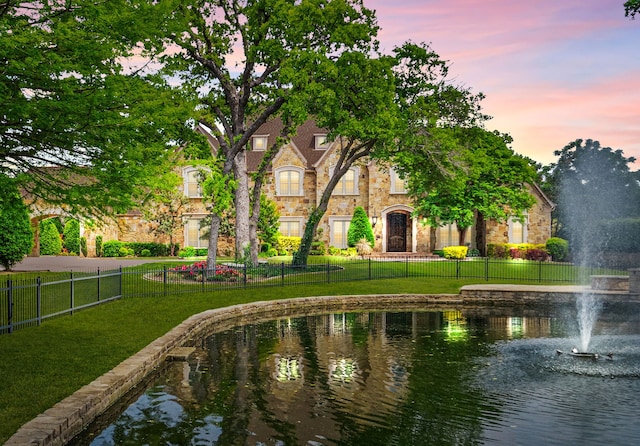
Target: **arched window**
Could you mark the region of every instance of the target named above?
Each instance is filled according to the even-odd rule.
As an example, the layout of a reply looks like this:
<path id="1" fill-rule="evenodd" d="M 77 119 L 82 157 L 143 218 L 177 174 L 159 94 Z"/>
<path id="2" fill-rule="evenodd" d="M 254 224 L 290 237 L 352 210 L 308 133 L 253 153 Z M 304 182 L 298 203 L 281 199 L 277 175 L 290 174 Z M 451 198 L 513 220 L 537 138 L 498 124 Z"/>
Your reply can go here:
<path id="1" fill-rule="evenodd" d="M 390 193 L 395 194 L 407 194 L 405 180 L 402 179 L 395 170 L 396 169 L 390 168 Z"/>
<path id="2" fill-rule="evenodd" d="M 275 170 L 276 184 L 276 193 L 280 196 L 303 196 L 303 182 L 304 170 L 301 168 L 290 166 L 282 167 Z"/>
<path id="3" fill-rule="evenodd" d="M 188 167 L 183 170 L 183 187 L 184 193 L 187 197 L 192 198 L 202 198 L 202 193 L 200 185 L 201 177 L 200 170 L 194 167 Z"/>
<path id="4" fill-rule="evenodd" d="M 523 221 L 513 218 L 509 220 L 508 234 L 509 238 L 509 243 L 519 244 L 520 243 L 527 243 L 527 237 L 528 217 L 526 214 Z"/>

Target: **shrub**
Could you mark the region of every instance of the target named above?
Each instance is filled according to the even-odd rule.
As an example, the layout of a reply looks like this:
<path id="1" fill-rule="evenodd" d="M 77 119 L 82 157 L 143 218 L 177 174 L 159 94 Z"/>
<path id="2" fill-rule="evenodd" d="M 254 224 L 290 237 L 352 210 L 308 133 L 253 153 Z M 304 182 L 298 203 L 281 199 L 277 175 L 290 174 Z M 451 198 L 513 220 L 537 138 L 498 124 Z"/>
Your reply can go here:
<path id="1" fill-rule="evenodd" d="M 75 219 L 69 219 L 65 224 L 63 232 L 63 245 L 67 252 L 76 254 L 80 253 L 80 223 Z"/>
<path id="2" fill-rule="evenodd" d="M 151 255 L 151 251 L 148 249 L 143 249 L 141 252 L 141 256 L 144 257 L 150 257 Z"/>
<path id="3" fill-rule="evenodd" d="M 328 254 L 332 256 L 336 256 L 340 255 L 341 251 L 341 249 L 334 246 L 330 246 L 328 249 Z"/>
<path id="4" fill-rule="evenodd" d="M 208 254 L 208 248 L 195 248 L 195 256 L 200 257 L 207 256 Z"/>
<path id="5" fill-rule="evenodd" d="M 364 238 L 359 240 L 355 247 L 358 253 L 362 258 L 366 255 L 370 255 L 372 251 L 372 247 L 367 239 Z"/>
<path id="6" fill-rule="evenodd" d="M 326 247 L 323 241 L 315 241 L 311 243 L 311 248 L 309 254 L 312 255 L 325 255 L 326 253 Z"/>
<path id="7" fill-rule="evenodd" d="M 504 259 L 509 258 L 509 253 L 507 244 L 499 243 L 488 243 L 487 246 L 487 256 L 491 258 Z"/>
<path id="8" fill-rule="evenodd" d="M 544 249 L 540 248 L 531 248 L 526 251 L 525 258 L 526 260 L 539 261 L 544 261 L 548 260 L 549 256 L 548 252 Z"/>
<path id="9" fill-rule="evenodd" d="M 357 249 L 354 247 L 349 247 L 345 249 L 342 249 L 340 253 L 342 256 L 349 257 L 357 257 L 358 255 Z"/>
<path id="10" fill-rule="evenodd" d="M 443 249 L 445 258 L 450 259 L 463 259 L 467 256 L 468 248 L 467 246 L 450 246 Z"/>
<path id="11" fill-rule="evenodd" d="M 111 240 L 103 243 L 103 253 L 104 257 L 121 257 L 121 250 L 124 246 L 123 242 L 116 240 Z"/>
<path id="12" fill-rule="evenodd" d="M 0 175 L 0 190 L 2 190 L 2 194 L 0 194 L 0 263 L 6 270 L 10 270 L 15 264 L 20 262 L 30 251 L 33 245 L 33 235 L 28 210 L 21 197 L 19 192 L 12 179 L 4 175 Z"/>
<path id="13" fill-rule="evenodd" d="M 87 242 L 86 237 L 84 237 L 84 236 L 80 238 L 80 250 L 83 256 L 86 257 L 88 256 Z"/>
<path id="14" fill-rule="evenodd" d="M 196 253 L 196 249 L 194 247 L 186 246 L 178 252 L 178 256 L 182 258 L 186 258 L 195 257 Z"/>
<path id="15" fill-rule="evenodd" d="M 548 239 L 546 243 L 546 250 L 551 257 L 553 261 L 561 262 L 566 259 L 569 251 L 568 241 L 558 237 L 553 237 Z"/>
<path id="16" fill-rule="evenodd" d="M 55 223 L 51 218 L 40 222 L 40 255 L 59 255 L 62 250 L 62 239 Z"/>
<path id="17" fill-rule="evenodd" d="M 355 247 L 361 239 L 367 240 L 372 247 L 375 242 L 373 231 L 367 215 L 363 207 L 357 206 L 354 211 L 347 234 L 347 242 L 349 247 Z"/>
<path id="18" fill-rule="evenodd" d="M 280 236 L 277 241 L 276 248 L 281 255 L 291 255 L 299 249 L 301 241 L 301 237 L 285 236 Z"/>
<path id="19" fill-rule="evenodd" d="M 97 235 L 96 238 L 95 243 L 96 257 L 101 257 L 103 254 L 103 244 L 102 246 L 103 240 L 103 236 L 101 235 Z"/>

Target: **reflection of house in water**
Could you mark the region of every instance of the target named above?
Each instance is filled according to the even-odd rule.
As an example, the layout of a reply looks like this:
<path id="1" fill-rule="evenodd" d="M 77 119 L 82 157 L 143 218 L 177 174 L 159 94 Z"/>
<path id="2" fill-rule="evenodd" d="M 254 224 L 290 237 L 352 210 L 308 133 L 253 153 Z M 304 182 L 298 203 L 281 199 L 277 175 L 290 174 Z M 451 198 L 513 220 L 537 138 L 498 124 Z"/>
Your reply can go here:
<path id="1" fill-rule="evenodd" d="M 171 389 L 184 405 L 201 406 L 203 398 L 223 398 L 214 393 L 222 381 L 234 384 L 235 395 L 225 403 L 231 405 L 238 418 L 231 424 L 251 434 L 250 442 L 269 444 L 273 438 L 283 438 L 284 433 L 299 444 L 324 441 L 318 435 L 334 440 L 340 439 L 347 423 L 355 418 L 358 425 L 384 423 L 410 396 L 413 374 L 428 374 L 430 370 L 414 370 L 415 355 L 429 355 L 430 351 L 416 350 L 416 345 L 422 341 L 424 346 L 436 338 L 446 344 L 476 342 L 479 332 L 488 341 L 526 336 L 547 336 L 551 331 L 550 318 L 505 316 L 485 310 L 440 311 L 344 313 L 288 319 L 236 329 L 225 334 L 215 335 L 203 342 L 198 361 L 192 360 L 176 371 L 175 381 Z"/>

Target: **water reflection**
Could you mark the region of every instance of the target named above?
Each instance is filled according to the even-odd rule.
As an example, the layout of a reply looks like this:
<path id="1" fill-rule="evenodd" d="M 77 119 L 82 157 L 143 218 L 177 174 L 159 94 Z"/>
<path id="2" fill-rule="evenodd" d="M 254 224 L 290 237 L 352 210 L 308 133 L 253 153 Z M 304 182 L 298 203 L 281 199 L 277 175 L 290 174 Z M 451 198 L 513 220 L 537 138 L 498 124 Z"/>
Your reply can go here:
<path id="1" fill-rule="evenodd" d="M 615 428 L 623 441 L 616 442 L 615 435 L 599 434 L 591 438 L 605 439 L 613 445 L 640 439 L 640 429 L 633 420 L 640 416 L 640 404 L 628 394 L 640 395 L 640 381 L 627 372 L 640 364 L 637 323 L 626 325 L 628 332 L 619 343 L 624 354 L 612 364 L 625 369 L 627 375 L 600 374 L 595 377 L 583 372 L 593 365 L 554 355 L 557 346 L 567 347 L 567 321 L 551 318 L 544 309 L 533 316 L 521 310 L 474 310 L 454 309 L 445 311 L 380 312 L 345 313 L 285 319 L 241 327 L 213 335 L 196 343 L 197 353 L 187 362 L 168 363 L 166 370 L 133 405 L 91 441 L 81 440 L 92 445 L 188 444 L 249 445 L 336 445 L 529 444 L 569 444 L 578 436 L 581 444 L 591 444 L 580 432 L 593 421 L 601 432 Z M 616 322 L 610 319 L 602 321 L 601 333 Z M 555 431 L 542 433 L 551 422 Z M 594 406 L 594 396 L 603 407 Z M 617 408 L 613 417 L 609 406 Z"/>

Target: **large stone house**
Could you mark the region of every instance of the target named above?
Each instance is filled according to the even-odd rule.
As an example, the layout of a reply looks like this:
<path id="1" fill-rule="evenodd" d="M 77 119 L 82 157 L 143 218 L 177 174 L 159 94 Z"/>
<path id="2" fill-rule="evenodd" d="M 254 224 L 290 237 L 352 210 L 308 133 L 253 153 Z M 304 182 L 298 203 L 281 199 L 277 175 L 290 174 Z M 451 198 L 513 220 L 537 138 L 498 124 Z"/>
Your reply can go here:
<path id="1" fill-rule="evenodd" d="M 375 236 L 374 253 L 429 253 L 436 249 L 458 244 L 458 234 L 454 224 L 431 229 L 425 225 L 420 217 L 413 215 L 414 208 L 406 192 L 404 182 L 393 169 L 370 161 L 353 166 L 341 180 L 333 193 L 326 213 L 320 223 L 318 238 L 328 246 L 343 248 L 347 247 L 347 232 L 355 207 L 362 206 L 371 220 Z M 311 209 L 317 205 L 335 164 L 338 142 L 326 142 L 327 131 L 317 127 L 313 121 L 307 121 L 298 130 L 296 135 L 277 154 L 271 165 L 264 193 L 277 204 L 280 215 L 280 232 L 286 236 L 301 236 Z M 552 204 L 537 186 L 531 185 L 530 192 L 536 197 L 536 204 L 529 210 L 524 223 L 515 220 L 503 223 L 487 221 L 486 243 L 544 243 L 550 237 Z M 193 212 L 186 215 L 182 246 L 207 247 L 208 241 L 202 234 L 199 221 L 207 216 L 204 207 L 196 205 L 199 199 L 197 167 L 187 167 L 182 171 L 184 180 L 183 190 L 196 204 Z M 251 149 L 247 154 L 247 167 L 250 172 L 256 170 L 266 149 L 275 142 L 281 128 L 280 120 L 272 120 L 261 127 L 251 139 Z M 475 248 L 475 230 L 468 231 L 466 243 Z"/>
<path id="2" fill-rule="evenodd" d="M 347 232 L 355 207 L 362 206 L 371 220 L 375 236 L 374 254 L 405 253 L 427 254 L 436 249 L 458 244 L 458 234 L 454 224 L 433 228 L 423 224 L 423 219 L 413 214 L 414 208 L 405 188 L 404 182 L 392 168 L 382 166 L 373 161 L 367 161 L 352 167 L 339 183 L 332 196 L 327 211 L 319 225 L 318 238 L 328 246 L 343 248 L 347 247 Z M 286 236 L 301 236 L 311 209 L 316 206 L 329 179 L 337 156 L 337 142 L 326 142 L 327 132 L 308 120 L 298 130 L 296 135 L 279 152 L 272 163 L 264 189 L 266 196 L 277 204 L 280 215 L 280 232 Z M 550 237 L 552 204 L 537 186 L 531 185 L 530 192 L 536 197 L 536 204 L 529 210 L 524 223 L 515 220 L 503 223 L 487 221 L 485 243 L 543 243 Z M 181 246 L 208 247 L 208 240 L 200 223 L 207 215 L 198 184 L 199 171 L 197 166 L 181 167 L 182 191 L 190 200 L 182 216 L 183 228 L 174 234 L 174 241 Z M 165 243 L 170 240 L 158 236 L 137 210 L 117 217 L 117 223 L 90 227 L 83 224 L 82 231 L 87 240 L 90 255 L 95 254 L 95 236 L 102 235 L 104 241 L 113 240 L 143 242 L 155 241 Z M 273 120 L 262 126 L 252 137 L 251 150 L 247 152 L 247 166 L 249 171 L 254 171 L 260 163 L 266 149 L 275 142 L 282 125 L 279 120 Z M 233 239 L 222 238 L 219 242 L 219 255 L 234 255 Z M 472 249 L 476 247 L 475 228 L 467 232 L 466 241 Z M 57 214 L 41 209 L 34 217 L 33 221 Z M 215 146 L 215 140 L 208 133 L 211 143 Z M 207 135 L 207 130 L 203 127 L 198 129 Z"/>

